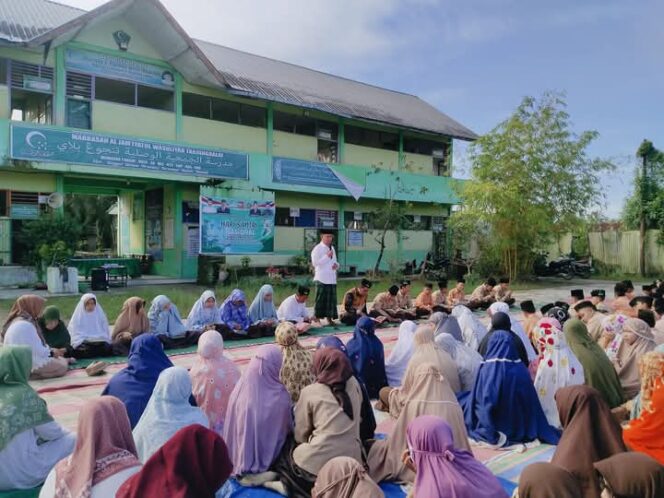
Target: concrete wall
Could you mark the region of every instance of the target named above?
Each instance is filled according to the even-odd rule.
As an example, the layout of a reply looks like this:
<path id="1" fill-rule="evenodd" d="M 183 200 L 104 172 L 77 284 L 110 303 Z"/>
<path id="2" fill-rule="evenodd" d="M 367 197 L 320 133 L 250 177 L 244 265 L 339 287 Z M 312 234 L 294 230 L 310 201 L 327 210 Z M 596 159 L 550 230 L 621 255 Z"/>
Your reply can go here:
<path id="1" fill-rule="evenodd" d="M 316 138 L 297 134 L 278 131 L 274 131 L 273 136 L 273 154 L 276 156 L 290 157 L 308 160 L 317 160 L 318 143 Z"/>
<path id="2" fill-rule="evenodd" d="M 54 174 L 44 173 L 24 173 L 0 169 L 0 188 L 19 191 L 32 192 L 37 192 L 50 193 L 56 190 L 56 179 Z"/>
<path id="3" fill-rule="evenodd" d="M 413 173 L 428 175 L 433 175 L 433 160 L 432 156 L 420 155 L 422 154 L 404 153 L 404 165 L 405 169 Z"/>
<path id="4" fill-rule="evenodd" d="M 37 281 L 37 275 L 33 267 L 9 266 L 0 266 L 0 288 L 5 287 L 25 286 L 35 284 Z"/>
<path id="5" fill-rule="evenodd" d="M 92 105 L 92 125 L 94 131 L 115 133 L 123 135 L 153 138 L 173 141 L 176 137 L 175 128 L 176 113 L 95 100 Z"/>
<path id="6" fill-rule="evenodd" d="M 0 85 L 0 119 L 9 119 L 11 112 L 9 87 L 5 85 Z"/>
<path id="7" fill-rule="evenodd" d="M 399 160 L 398 159 L 398 152 L 361 146 L 352 144 L 345 144 L 344 160 L 344 164 L 357 165 L 363 165 L 376 166 L 384 169 L 393 170 L 398 169 Z"/>
<path id="8" fill-rule="evenodd" d="M 252 127 L 194 117 L 184 116 L 182 120 L 183 128 L 183 140 L 190 143 L 205 145 L 239 151 L 265 153 L 267 152 L 267 131 L 263 128 Z"/>
<path id="9" fill-rule="evenodd" d="M 99 24 L 94 24 L 83 29 L 74 40 L 96 46 L 118 51 L 118 47 L 113 38 L 114 31 L 122 30 L 129 34 L 131 38 L 127 53 L 155 59 L 162 59 L 161 54 L 144 39 L 141 34 L 141 26 L 135 26 L 123 16 L 119 16 L 108 20 Z"/>

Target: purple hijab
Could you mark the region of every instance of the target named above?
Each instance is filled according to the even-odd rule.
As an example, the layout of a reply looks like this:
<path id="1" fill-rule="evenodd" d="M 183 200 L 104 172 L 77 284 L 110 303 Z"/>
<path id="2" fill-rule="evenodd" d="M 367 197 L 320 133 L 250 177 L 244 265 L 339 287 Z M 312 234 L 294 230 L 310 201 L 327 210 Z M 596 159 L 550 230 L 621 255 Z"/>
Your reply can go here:
<path id="1" fill-rule="evenodd" d="M 223 433 L 231 460 L 234 464 L 233 475 L 266 472 L 279 454 L 288 435 L 292 430 L 291 399 L 289 393 L 280 381 L 279 376 L 282 363 L 282 355 L 281 348 L 274 344 L 262 345 L 243 373 L 230 396 Z"/>
<path id="2" fill-rule="evenodd" d="M 495 476 L 468 451 L 455 448 L 452 430 L 443 419 L 435 416 L 423 415 L 412 420 L 407 426 L 407 439 L 408 447 L 416 469 L 415 496 L 431 498 L 507 498 L 508 496 Z"/>

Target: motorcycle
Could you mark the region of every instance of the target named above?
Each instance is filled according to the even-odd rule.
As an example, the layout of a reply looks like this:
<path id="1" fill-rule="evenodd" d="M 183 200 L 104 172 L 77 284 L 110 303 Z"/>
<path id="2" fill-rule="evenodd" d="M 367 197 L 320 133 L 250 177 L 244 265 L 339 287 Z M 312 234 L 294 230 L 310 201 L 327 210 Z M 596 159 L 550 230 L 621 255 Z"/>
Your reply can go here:
<path id="1" fill-rule="evenodd" d="M 547 263 L 546 260 L 546 254 L 540 254 L 534 264 L 534 274 L 540 277 L 559 277 L 570 281 L 574 276 L 574 270 L 572 266 L 574 259 L 567 257 L 562 257 Z"/>

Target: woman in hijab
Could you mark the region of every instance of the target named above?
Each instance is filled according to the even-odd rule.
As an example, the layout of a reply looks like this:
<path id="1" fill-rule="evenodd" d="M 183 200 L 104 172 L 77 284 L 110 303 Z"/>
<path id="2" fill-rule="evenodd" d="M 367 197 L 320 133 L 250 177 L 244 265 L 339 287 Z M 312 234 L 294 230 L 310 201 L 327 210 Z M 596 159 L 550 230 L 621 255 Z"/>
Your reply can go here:
<path id="1" fill-rule="evenodd" d="M 388 385 L 385 368 L 384 351 L 383 345 L 379 338 L 375 335 L 375 323 L 369 316 L 363 316 L 358 320 L 353 333 L 353 337 L 346 345 L 350 361 L 354 371 L 358 376 L 366 387 L 368 393 L 371 398 L 377 398 L 379 393 L 380 389 Z"/>
<path id="2" fill-rule="evenodd" d="M 63 355 L 67 356 L 71 347 L 71 340 L 69 332 L 61 317 L 59 309 L 55 306 L 47 306 L 43 312 L 39 319 L 39 325 L 44 335 L 44 339 L 49 347 L 55 350 L 59 350 Z"/>
<path id="3" fill-rule="evenodd" d="M 282 362 L 282 353 L 280 348 L 273 344 L 260 346 L 255 356 L 249 363 L 231 394 L 226 414 L 223 437 L 227 444 L 231 460 L 234 464 L 233 475 L 238 476 L 263 473 L 269 469 L 279 454 L 288 435 L 292 430 L 292 403 L 288 392 L 278 378 Z"/>
<path id="4" fill-rule="evenodd" d="M 187 328 L 192 331 L 202 332 L 210 328 L 214 328 L 221 323 L 219 311 L 214 292 L 210 290 L 206 290 L 194 304 L 187 318 Z"/>
<path id="5" fill-rule="evenodd" d="M 81 409 L 78 418 L 76 445 L 72 455 L 60 461 L 49 474 L 38 498 L 70 497 L 75 498 L 83 497 L 98 498 L 113 497 L 121 485 L 141 468 L 133 438 L 126 410 L 121 401 L 111 396 L 92 399 L 86 402 Z"/>
<path id="6" fill-rule="evenodd" d="M 277 315 L 277 310 L 274 304 L 274 291 L 271 285 L 265 283 L 259 290 L 248 310 L 249 317 L 252 323 L 250 330 L 257 337 L 264 337 L 274 335 L 276 326 L 279 321 Z"/>
<path id="7" fill-rule="evenodd" d="M 641 415 L 636 419 L 631 421 L 624 429 L 623 438 L 628 447 L 635 451 L 639 451 L 648 455 L 664 465 L 664 354 L 656 352 L 646 354 L 645 359 L 647 363 L 653 363 L 659 366 L 659 376 L 651 379 L 649 383 L 644 384 L 641 399 Z"/>
<path id="8" fill-rule="evenodd" d="M 111 337 L 112 341 L 123 343 L 128 349 L 134 338 L 150 330 L 150 323 L 146 314 L 145 309 L 146 301 L 139 297 L 131 297 L 124 302 L 120 313 L 115 321 Z"/>
<path id="9" fill-rule="evenodd" d="M 230 476 L 233 466 L 224 440 L 216 433 L 200 425 L 194 424 L 181 429 L 148 460 L 140 471 L 123 484 L 116 494 L 116 498 L 140 498 L 157 497 L 180 498 L 214 498 L 217 492 Z"/>
<path id="10" fill-rule="evenodd" d="M 487 333 L 487 330 L 477 317 L 469 308 L 463 305 L 457 305 L 452 310 L 451 315 L 456 318 L 461 329 L 464 343 L 473 350 L 477 351 L 481 342 Z"/>
<path id="11" fill-rule="evenodd" d="M 571 473 L 564 469 L 548 462 L 537 462 L 527 466 L 519 477 L 518 493 L 514 494 L 512 498 L 583 498 L 579 483 Z"/>
<path id="12" fill-rule="evenodd" d="M 111 356 L 115 353 L 120 354 L 126 354 L 127 350 L 122 344 L 118 344 L 116 349 L 111 343 L 108 320 L 95 295 L 91 293 L 83 294 L 79 301 L 69 322 L 69 331 L 71 336 L 72 356 L 78 359 Z"/>
<path id="13" fill-rule="evenodd" d="M 301 390 L 305 387 L 314 382 L 315 378 L 312 372 L 312 358 L 311 353 L 300 345 L 298 338 L 298 333 L 294 324 L 287 322 L 283 322 L 278 325 L 275 334 L 276 343 L 281 347 L 283 355 L 283 360 L 280 372 L 280 380 L 288 391 L 294 404 L 298 401 Z"/>
<path id="14" fill-rule="evenodd" d="M 523 343 L 515 333 L 511 329 L 512 323 L 509 316 L 505 313 L 501 312 L 496 312 L 491 317 L 491 328 L 480 344 L 478 352 L 484 357 L 486 356 L 489 341 L 493 334 L 498 331 L 505 331 L 511 337 L 519 357 L 527 368 L 529 364 L 528 354 Z"/>
<path id="15" fill-rule="evenodd" d="M 545 414 L 550 425 L 557 428 L 561 427 L 558 411 L 554 396 L 558 389 L 568 386 L 584 384 L 585 380 L 583 367 L 569 347 L 559 322 L 552 318 L 547 317 L 540 320 L 534 330 L 533 336 L 541 353 L 534 384 Z"/>
<path id="16" fill-rule="evenodd" d="M 161 371 L 174 365 L 164 352 L 162 344 L 155 336 L 146 334 L 136 338 L 132 343 L 129 354 L 127 367 L 115 374 L 109 381 L 101 395 L 111 395 L 120 399 L 125 405 L 132 428 L 136 426 L 147 405 Z"/>
<path id="17" fill-rule="evenodd" d="M 640 417 L 643 405 L 643 399 L 647 400 L 651 399 L 654 388 L 662 378 L 664 369 L 664 346 L 660 346 L 642 356 L 639 362 L 639 366 L 641 382 L 641 389 L 638 395 L 621 406 L 628 412 L 625 415 L 625 420 L 629 419 L 632 420 Z M 616 413 L 616 409 L 612 412 Z"/>
<path id="18" fill-rule="evenodd" d="M 17 299 L 10 310 L 9 315 L 2 329 L 3 345 L 19 345 L 28 346 L 32 353 L 32 364 L 31 379 L 39 379 L 62 377 L 67 373 L 69 362 L 64 357 L 64 352 L 60 350 L 52 350 L 46 343 L 38 319 L 44 307 L 45 299 L 35 295 L 23 295 Z"/>
<path id="19" fill-rule="evenodd" d="M 403 452 L 407 445 L 406 437 L 407 427 L 412 420 L 421 415 L 434 415 L 440 417 L 448 423 L 452 429 L 456 448 L 470 450 L 466 429 L 463 419 L 463 413 L 449 382 L 442 368 L 432 337 L 431 327 L 419 329 L 415 336 L 416 348 L 411 358 L 402 387 L 390 396 L 390 412 L 393 413 L 392 404 L 399 405 L 399 414 L 393 430 L 387 439 L 376 441 L 371 447 L 367 461 L 372 478 L 377 482 L 388 480 L 403 482 L 413 482 L 415 476 L 402 459 Z M 397 393 L 401 396 L 399 400 L 395 400 Z"/>
<path id="20" fill-rule="evenodd" d="M 223 339 L 220 334 L 213 330 L 207 330 L 201 337 L 198 344 L 198 355 L 191 369 L 190 374 L 192 380 L 193 392 L 198 406 L 204 411 L 210 422 L 210 428 L 218 433 L 223 435 L 223 427 L 230 395 L 240 378 L 240 371 L 232 360 L 223 355 L 224 347 Z"/>
<path id="21" fill-rule="evenodd" d="M 470 437 L 498 447 L 530 442 L 537 439 L 548 444 L 557 444 L 560 436 L 558 431 L 548 423 L 527 369 L 520 359 L 515 344 L 515 340 L 508 332 L 499 330 L 493 332 L 488 342 L 487 351 L 484 361 L 480 368 L 473 390 L 460 399 Z"/>
<path id="22" fill-rule="evenodd" d="M 460 385 L 460 392 L 469 391 L 473 388 L 480 366 L 483 360 L 482 356 L 475 350 L 463 343 L 458 341 L 448 333 L 441 333 L 435 337 L 435 344 L 448 354 L 456 364 L 457 368 Z"/>
<path id="23" fill-rule="evenodd" d="M 55 464 L 74 450 L 75 437 L 56 423 L 48 412 L 46 403 L 28 384 L 32 354 L 28 346 L 0 346 L 0 463 L 0 491 L 32 488 L 41 484 Z"/>
<path id="24" fill-rule="evenodd" d="M 638 452 L 617 453 L 613 456 L 595 463 L 593 465 L 600 477 L 600 486 L 603 490 L 602 497 L 613 498 L 659 498 L 664 496 L 664 466 L 646 455 Z"/>
<path id="25" fill-rule="evenodd" d="M 175 304 L 165 295 L 158 295 L 153 300 L 147 315 L 150 325 L 150 332 L 159 338 L 165 349 L 169 349 L 190 346 L 196 344 L 203 331 L 188 331 L 180 316 L 179 312 Z"/>
<path id="26" fill-rule="evenodd" d="M 492 321 L 492 331 L 499 330 L 507 330 L 512 332 L 520 341 L 521 345 L 517 345 L 522 356 L 524 353 L 527 359 L 526 366 L 529 366 L 531 362 L 537 359 L 537 355 L 524 329 L 519 321 L 510 314 L 508 305 L 503 302 L 495 302 L 488 308 L 488 313 Z M 499 321 L 501 328 L 495 327 L 493 318 L 500 313 L 507 315 L 510 324 L 507 328 L 507 322 L 502 316 Z M 486 347 L 486 342 L 491 331 L 484 338 L 480 346 L 479 352 L 484 356 L 484 352 Z"/>
<path id="27" fill-rule="evenodd" d="M 401 382 L 414 348 L 413 339 L 417 325 L 414 321 L 405 320 L 399 327 L 399 333 L 397 342 L 390 355 L 385 362 L 385 367 L 388 383 L 390 387 L 397 387 L 401 385 Z"/>
<path id="28" fill-rule="evenodd" d="M 234 289 L 221 305 L 220 310 L 220 319 L 223 326 L 222 334 L 225 339 L 240 338 L 244 338 L 248 337 L 248 332 L 252 322 L 248 315 L 246 303 L 246 298 L 244 292 L 239 289 Z"/>
<path id="29" fill-rule="evenodd" d="M 435 336 L 443 332 L 450 334 L 457 340 L 463 342 L 464 339 L 462 331 L 456 318 L 443 312 L 437 312 L 432 314 L 429 320 L 434 326 L 434 336 Z"/>
<path id="30" fill-rule="evenodd" d="M 190 398 L 192 394 L 192 384 L 187 369 L 175 366 L 164 369 L 160 374 L 149 401 L 138 423 L 133 430 L 133 434 L 139 458 L 142 462 L 146 462 L 159 448 L 179 430 L 187 425 L 198 424 L 208 427 L 210 422 L 201 409 L 190 405 Z"/>
<path id="31" fill-rule="evenodd" d="M 578 482 L 584 498 L 600 498 L 599 481 L 593 467 L 594 463 L 615 454 L 627 451 L 622 441 L 620 427 L 613 417 L 607 404 L 598 391 L 588 386 L 571 386 L 560 389 L 555 396 L 563 429 L 563 434 L 553 456 L 551 462 L 571 473 Z"/>
<path id="32" fill-rule="evenodd" d="M 317 382 L 304 388 L 295 408 L 295 424 L 294 437 L 285 446 L 274 468 L 287 492 L 287 496 L 302 497 L 309 497 L 317 475 L 325 463 L 334 457 L 347 456 L 362 462 L 362 444 L 359 437 L 360 411 L 362 396 L 360 387 L 352 374 L 352 368 L 346 355 L 333 348 L 318 349 L 314 357 L 313 371 Z"/>
<path id="33" fill-rule="evenodd" d="M 323 466 L 318 474 L 316 481 L 311 494 L 312 498 L 384 498 L 385 495 L 378 485 L 372 480 L 366 472 L 362 464 L 356 459 L 342 456 L 331 459 Z"/>
<path id="34" fill-rule="evenodd" d="M 640 389 L 640 379 L 638 362 L 643 355 L 653 350 L 656 346 L 651 329 L 646 322 L 637 318 L 630 318 L 623 324 L 622 340 L 613 363 L 620 380 L 622 386 L 625 399 L 630 399 L 637 395 Z"/>
<path id="35" fill-rule="evenodd" d="M 413 419 L 407 426 L 407 448 L 404 452 L 403 458 L 407 465 L 416 475 L 414 486 L 414 496 L 432 498 L 507 498 L 507 494 L 496 477 L 466 449 L 459 449 L 455 445 L 452 429 L 443 419 L 435 416 L 424 415 Z"/>
<path id="36" fill-rule="evenodd" d="M 363 442 L 374 438 L 376 425 L 375 415 L 366 388 L 354 371 L 353 376 L 358 382 L 362 391 L 361 421 L 360 428 L 360 437 Z M 316 345 L 316 349 L 330 348 L 337 349 L 347 356 L 347 350 L 342 341 L 335 336 L 327 336 L 320 339 Z"/>
<path id="37" fill-rule="evenodd" d="M 571 319 L 566 322 L 563 329 L 568 345 L 583 367 L 584 371 L 585 384 L 598 390 L 611 409 L 619 406 L 623 401 L 622 388 L 616 371 L 604 352 L 590 336 L 587 331 L 586 325 L 579 319 Z"/>

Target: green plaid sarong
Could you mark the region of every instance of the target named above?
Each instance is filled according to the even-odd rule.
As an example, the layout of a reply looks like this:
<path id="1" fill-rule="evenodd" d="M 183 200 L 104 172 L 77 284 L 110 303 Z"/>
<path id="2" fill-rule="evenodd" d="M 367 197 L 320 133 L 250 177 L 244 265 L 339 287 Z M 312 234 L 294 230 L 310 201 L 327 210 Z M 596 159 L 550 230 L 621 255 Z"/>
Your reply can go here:
<path id="1" fill-rule="evenodd" d="M 336 284 L 323 284 L 319 282 L 316 282 L 315 314 L 316 318 L 327 318 L 336 319 L 338 318 L 337 309 L 337 299 Z"/>

